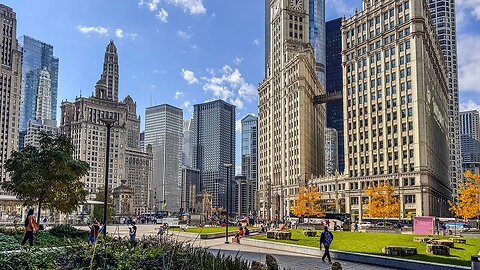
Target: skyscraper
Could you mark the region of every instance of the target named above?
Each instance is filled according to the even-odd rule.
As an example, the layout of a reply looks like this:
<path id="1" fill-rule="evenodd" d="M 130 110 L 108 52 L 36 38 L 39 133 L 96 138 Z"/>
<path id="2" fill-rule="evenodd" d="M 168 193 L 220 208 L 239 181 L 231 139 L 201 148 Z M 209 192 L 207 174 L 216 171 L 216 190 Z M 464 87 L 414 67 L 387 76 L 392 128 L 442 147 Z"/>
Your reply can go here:
<path id="1" fill-rule="evenodd" d="M 449 141 L 450 153 L 450 179 L 454 198 L 458 196 L 458 184 L 462 178 L 462 165 L 460 143 L 459 110 L 458 75 L 458 63 L 457 54 L 456 31 L 455 6 L 455 0 L 429 0 L 428 3 L 433 24 L 436 29 L 438 40 L 447 68 L 447 81 L 449 89 L 448 102 Z"/>
<path id="2" fill-rule="evenodd" d="M 442 216 L 446 215 L 451 192 L 448 170 L 449 158 L 447 100 L 449 94 L 446 75 L 447 71 L 428 11 L 423 1 L 385 1 L 363 0 L 363 10 L 342 23 L 343 55 L 343 86 L 346 172 L 350 178 L 346 188 L 349 194 L 347 212 L 362 214 L 362 192 L 368 186 L 386 182 L 394 186 L 396 191 L 401 192 L 400 201 L 401 215 L 421 215 Z"/>
<path id="3" fill-rule="evenodd" d="M 308 13 L 309 29 L 308 27 L 309 40 L 314 50 L 314 54 L 316 62 L 315 70 L 318 78 L 322 85 L 325 85 L 326 75 L 326 49 L 325 44 L 326 40 L 325 33 L 325 0 L 308 0 Z M 265 77 L 267 77 L 269 59 L 271 51 L 271 21 L 272 11 L 270 5 L 273 0 L 265 0 Z"/>
<path id="4" fill-rule="evenodd" d="M 185 120 L 183 123 L 183 135 L 182 156 L 182 165 L 190 168 L 193 167 L 193 132 L 191 128 L 191 120 Z"/>
<path id="5" fill-rule="evenodd" d="M 297 1 L 277 0 L 270 3 L 270 33 L 271 47 L 267 65 L 267 76 L 258 88 L 259 116 L 258 122 L 259 176 L 259 214 L 264 218 L 270 219 L 281 218 L 289 213 L 301 185 L 304 185 L 311 176 L 324 174 L 324 143 L 325 111 L 324 106 L 314 106 L 314 98 L 325 93 L 324 89 L 316 74 L 316 61 L 309 37 L 310 22 L 309 5 L 311 1 L 301 0 Z"/>
<path id="6" fill-rule="evenodd" d="M 232 167 L 228 172 L 228 178 L 227 175 L 227 169 L 223 166 L 226 164 L 235 164 L 235 106 L 232 105 L 222 100 L 217 100 L 209 102 L 194 105 L 194 111 L 191 126 L 193 133 L 193 167 L 200 170 L 201 183 L 200 190 L 201 192 L 205 191 L 212 195 L 213 207 L 217 208 L 222 207 L 226 210 L 227 192 L 231 193 L 233 187 L 231 184 L 234 180 L 234 170 Z M 227 191 L 227 177 L 229 180 L 229 190 Z M 230 210 L 234 209 L 231 202 Z M 228 197 L 232 200 L 232 196 Z"/>
<path id="7" fill-rule="evenodd" d="M 338 173 L 338 166 L 339 160 L 338 155 L 339 143 L 338 145 L 339 140 L 337 131 L 336 130 L 331 128 L 327 128 L 325 131 L 325 175 L 329 176 L 334 175 L 337 171 Z"/>
<path id="8" fill-rule="evenodd" d="M 117 120 L 111 130 L 111 135 L 109 175 L 109 189 L 115 189 L 116 187 L 129 185 L 128 190 L 133 191 L 133 203 L 132 208 L 136 214 L 144 213 L 147 209 L 151 210 L 150 199 L 150 184 L 152 180 L 151 166 L 152 162 L 152 154 L 141 151 L 139 147 L 140 120 L 136 112 L 136 104 L 129 95 L 121 102 L 112 100 L 108 96 L 108 87 L 103 73 L 100 79 L 96 84 L 94 96 L 88 97 L 78 97 L 72 102 L 64 101 L 61 105 L 61 131 L 71 137 L 74 147 L 74 158 L 88 162 L 89 166 L 89 173 L 81 180 L 85 183 L 88 194 L 88 199 L 95 199 L 100 187 L 104 186 L 105 169 L 106 142 L 106 128 L 101 119 L 112 118 Z M 111 41 L 106 51 L 116 51 L 115 45 Z"/>
<path id="9" fill-rule="evenodd" d="M 43 112 L 39 112 L 44 120 L 56 120 L 57 108 L 58 84 L 59 60 L 53 53 L 53 46 L 28 36 L 22 36 L 20 39 L 21 48 L 23 53 L 22 64 L 22 100 L 20 120 L 20 131 L 24 134 L 27 129 L 28 121 L 38 119 L 39 113 L 38 111 L 39 101 L 44 103 L 41 106 Z M 45 92 L 48 88 L 50 93 Z M 47 114 L 47 110 L 51 111 Z"/>
<path id="10" fill-rule="evenodd" d="M 241 119 L 241 174 L 246 179 L 236 177 L 236 184 L 237 188 L 235 192 L 237 196 L 237 205 L 236 209 L 238 214 L 243 216 L 252 217 L 256 212 L 256 205 L 255 196 L 258 184 L 258 117 L 250 114 Z"/>
<path id="11" fill-rule="evenodd" d="M 343 87 L 342 60 L 342 38 L 341 34 L 342 18 L 339 18 L 326 22 L 326 93 L 330 93 L 341 92 Z M 338 172 L 343 174 L 345 165 L 344 148 L 343 103 L 343 99 L 340 100 L 334 100 L 326 103 L 326 123 L 328 128 L 332 128 L 336 130 L 338 134 Z"/>
<path id="12" fill-rule="evenodd" d="M 105 54 L 104 61 L 102 77 L 105 80 L 107 87 L 106 99 L 114 101 L 118 101 L 119 77 L 119 69 L 117 49 L 112 39 L 107 47 Z"/>
<path id="13" fill-rule="evenodd" d="M 20 116 L 20 112 L 22 69 L 22 64 L 21 62 L 22 54 L 18 46 L 18 42 L 16 36 L 16 14 L 11 7 L 0 4 L 0 20 L 3 31 L 0 32 L 0 36 L 3 41 L 0 51 L 1 55 L 0 78 L 0 89 L 3 101 L 0 105 L 0 113 L 1 117 L 0 124 L 0 158 L 1 182 L 8 180 L 9 178 L 4 169 L 5 162 L 9 159 L 12 152 L 18 150 L 19 136 L 19 131 L 18 129 Z"/>
<path id="14" fill-rule="evenodd" d="M 474 110 L 470 111 L 460 112 L 460 126 L 461 142 L 462 164 L 464 172 L 468 170 L 476 174 L 480 173 L 480 116 L 478 111 Z"/>
<path id="15" fill-rule="evenodd" d="M 171 212 L 178 213 L 181 207 L 181 173 L 183 125 L 183 110 L 170 105 L 165 104 L 146 108 L 145 117 L 145 145 L 153 145 L 153 176 L 154 202 L 157 210 L 165 210 Z"/>

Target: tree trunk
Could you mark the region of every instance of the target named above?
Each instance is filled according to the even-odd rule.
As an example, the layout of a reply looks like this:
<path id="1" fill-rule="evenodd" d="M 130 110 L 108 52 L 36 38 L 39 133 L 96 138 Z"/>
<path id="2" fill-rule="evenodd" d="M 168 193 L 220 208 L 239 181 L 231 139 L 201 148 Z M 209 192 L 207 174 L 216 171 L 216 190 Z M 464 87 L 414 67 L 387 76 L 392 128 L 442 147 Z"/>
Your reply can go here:
<path id="1" fill-rule="evenodd" d="M 41 210 L 42 200 L 40 200 L 38 205 L 37 220 L 37 224 L 41 224 L 40 218 L 41 212 Z"/>

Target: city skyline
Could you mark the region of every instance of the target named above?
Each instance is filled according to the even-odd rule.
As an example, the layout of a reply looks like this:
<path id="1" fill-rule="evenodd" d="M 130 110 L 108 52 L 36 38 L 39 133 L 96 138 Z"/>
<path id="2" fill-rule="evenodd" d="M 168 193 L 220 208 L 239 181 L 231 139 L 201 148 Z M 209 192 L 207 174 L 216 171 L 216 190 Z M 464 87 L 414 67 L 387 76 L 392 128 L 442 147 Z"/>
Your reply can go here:
<path id="1" fill-rule="evenodd" d="M 240 87 L 252 90 L 263 77 L 264 27 L 264 2 L 250 0 L 239 3 L 218 3 L 210 1 L 187 1 L 183 4 L 176 5 L 166 0 L 156 4 L 149 0 L 140 1 L 134 0 L 120 4 L 104 17 L 97 15 L 112 7 L 105 2 L 84 1 L 74 15 L 69 4 L 54 0 L 24 5 L 12 0 L 6 0 L 5 4 L 11 6 L 17 14 L 18 20 L 17 37 L 27 35 L 50 44 L 55 47 L 55 55 L 61 59 L 57 107 L 65 99 L 72 100 L 77 96 L 91 96 L 91 84 L 97 81 L 103 59 L 95 56 L 103 52 L 104 44 L 113 38 L 122 53 L 120 60 L 120 73 L 124 79 L 120 85 L 119 97 L 133 92 L 142 119 L 145 107 L 166 103 L 181 107 L 185 112 L 186 120 L 193 114 L 193 104 L 216 99 L 215 92 L 211 89 L 234 91 L 236 96 L 227 97 L 226 101 L 237 105 L 237 135 L 239 130 L 241 118 L 250 113 L 257 115 L 256 91 L 248 91 L 252 96 L 238 94 Z M 468 52 L 480 46 L 479 16 L 474 13 L 474 6 L 462 0 L 457 6 L 457 17 L 459 64 L 460 110 L 479 109 L 480 100 L 474 95 L 478 92 L 479 79 L 474 76 L 479 67 L 480 57 L 469 57 Z M 330 1 L 326 0 L 326 19 L 330 20 L 344 15 L 348 16 L 361 7 L 361 1 Z M 54 5 L 59 12 L 58 16 L 49 16 L 47 12 L 36 12 L 50 9 Z M 237 173 L 240 169 L 240 142 L 237 136 Z M 234 86 L 231 79 L 240 78 L 241 83 Z M 213 37 L 214 33 L 226 37 L 220 40 Z M 232 31 L 232 29 L 253 29 L 248 31 Z M 222 78 L 220 85 L 212 82 Z M 136 18 L 139 22 L 133 22 L 131 18 Z M 228 45 L 228 50 L 220 50 Z"/>

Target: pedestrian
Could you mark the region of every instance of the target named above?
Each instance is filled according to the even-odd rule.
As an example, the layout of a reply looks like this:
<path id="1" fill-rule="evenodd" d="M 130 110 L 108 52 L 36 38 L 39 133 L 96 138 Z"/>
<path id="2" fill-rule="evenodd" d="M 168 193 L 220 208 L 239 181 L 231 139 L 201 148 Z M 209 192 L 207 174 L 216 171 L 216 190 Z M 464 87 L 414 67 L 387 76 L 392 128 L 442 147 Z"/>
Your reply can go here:
<path id="1" fill-rule="evenodd" d="M 328 230 L 328 226 L 325 226 L 324 228 L 324 232 L 322 232 L 320 239 L 320 251 L 322 248 L 322 244 L 324 245 L 325 251 L 322 257 L 322 261 L 325 262 L 325 258 L 327 257 L 329 261 L 329 263 L 331 263 L 331 259 L 330 252 L 329 253 L 330 246 L 333 241 L 333 234 Z"/>
<path id="2" fill-rule="evenodd" d="M 90 230 L 89 237 L 89 243 L 93 244 L 94 243 L 95 243 L 98 237 L 100 230 L 100 225 L 96 218 L 94 218 L 92 222 L 89 226 Z"/>
<path id="3" fill-rule="evenodd" d="M 330 222 L 327 218 L 326 222 L 326 226 L 329 227 L 330 223 Z"/>
<path id="4" fill-rule="evenodd" d="M 245 227 L 245 236 L 249 236 L 250 234 L 250 229 L 249 231 L 248 227 Z"/>
<path id="5" fill-rule="evenodd" d="M 42 221 L 43 221 L 43 229 L 46 230 L 47 224 L 47 218 L 45 215 Z"/>
<path id="6" fill-rule="evenodd" d="M 33 246 L 34 234 L 34 233 L 38 231 L 38 225 L 35 219 L 34 214 L 34 210 L 30 209 L 25 220 L 25 234 L 24 238 L 22 242 L 22 246 L 25 245 L 25 244 L 28 239 L 30 246 Z"/>
<path id="7" fill-rule="evenodd" d="M 136 246 L 136 237 L 137 229 L 136 225 L 134 221 L 131 222 L 131 227 L 129 227 L 129 231 L 130 239 L 131 246 L 132 248 Z"/>
<path id="8" fill-rule="evenodd" d="M 243 227 L 239 227 L 239 233 L 240 237 L 243 237 L 245 234 Z"/>
<path id="9" fill-rule="evenodd" d="M 355 222 L 354 227 L 354 232 L 358 232 L 358 224 L 359 223 Z"/>

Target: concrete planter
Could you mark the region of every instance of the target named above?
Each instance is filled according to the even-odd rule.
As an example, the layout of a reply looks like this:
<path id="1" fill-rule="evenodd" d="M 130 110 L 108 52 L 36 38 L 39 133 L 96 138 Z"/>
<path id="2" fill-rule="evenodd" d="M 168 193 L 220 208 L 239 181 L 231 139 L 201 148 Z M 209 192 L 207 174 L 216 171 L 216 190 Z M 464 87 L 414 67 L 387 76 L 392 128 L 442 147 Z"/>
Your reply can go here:
<path id="1" fill-rule="evenodd" d="M 387 255 L 394 256 L 406 256 L 417 255 L 417 250 L 415 247 L 411 247 L 393 246 L 387 246 L 382 249 L 382 252 Z"/>
<path id="2" fill-rule="evenodd" d="M 450 248 L 454 248 L 454 241 L 450 240 L 435 240 L 430 243 L 436 245 L 441 245 L 446 246 Z"/>
<path id="3" fill-rule="evenodd" d="M 449 240 L 454 242 L 455 243 L 466 244 L 467 241 L 466 238 L 449 238 Z"/>
<path id="4" fill-rule="evenodd" d="M 309 237 L 316 237 L 317 235 L 317 231 L 309 230 L 305 230 L 307 231 L 303 231 L 303 235 Z"/>
<path id="5" fill-rule="evenodd" d="M 439 240 L 438 238 L 426 237 L 415 237 L 413 241 L 415 242 L 426 243 L 431 243 L 432 241 Z"/>
<path id="6" fill-rule="evenodd" d="M 430 254 L 436 255 L 449 256 L 450 254 L 450 247 L 443 245 L 428 244 L 426 248 L 426 252 Z"/>
<path id="7" fill-rule="evenodd" d="M 267 234 L 267 238 L 279 240 L 291 240 L 291 232 L 283 231 L 268 231 Z"/>

